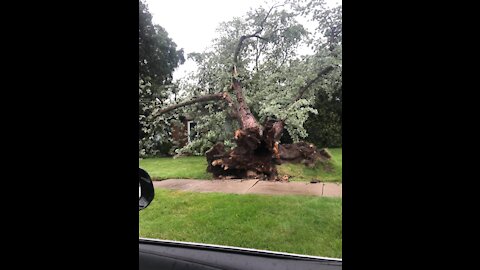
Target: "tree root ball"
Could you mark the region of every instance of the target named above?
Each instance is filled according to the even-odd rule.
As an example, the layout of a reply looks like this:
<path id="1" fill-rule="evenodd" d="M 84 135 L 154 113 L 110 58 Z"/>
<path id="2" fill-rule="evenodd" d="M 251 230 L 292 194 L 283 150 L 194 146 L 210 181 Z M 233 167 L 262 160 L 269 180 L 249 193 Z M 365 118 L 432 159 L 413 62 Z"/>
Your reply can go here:
<path id="1" fill-rule="evenodd" d="M 218 143 L 206 152 L 206 157 L 208 164 L 207 171 L 213 174 L 215 178 L 244 178 L 277 181 L 287 181 L 288 179 L 279 177 L 276 166 L 285 162 L 300 163 L 310 166 L 315 166 L 317 161 L 330 159 L 331 156 L 326 149 L 318 150 L 315 145 L 304 142 L 300 142 L 292 144 L 279 144 L 279 138 L 282 134 L 275 129 L 283 129 L 283 124 L 271 123 L 266 123 L 261 133 L 259 128 L 245 129 L 240 129 L 235 132 L 236 147 L 227 151 L 223 143 Z"/>

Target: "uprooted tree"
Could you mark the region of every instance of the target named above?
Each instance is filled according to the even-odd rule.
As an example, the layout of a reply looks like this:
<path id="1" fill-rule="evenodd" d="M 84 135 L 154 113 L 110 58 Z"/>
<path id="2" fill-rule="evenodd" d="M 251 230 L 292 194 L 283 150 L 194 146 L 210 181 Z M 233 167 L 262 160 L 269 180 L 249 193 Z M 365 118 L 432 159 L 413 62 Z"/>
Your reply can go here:
<path id="1" fill-rule="evenodd" d="M 208 164 L 207 170 L 217 177 L 256 178 L 274 180 L 278 179 L 276 165 L 286 161 L 299 162 L 311 165 L 323 158 L 330 158 L 327 151 L 317 149 L 313 144 L 300 141 L 300 137 L 307 137 L 303 125 L 310 113 L 317 113 L 312 107 L 316 91 L 334 91 L 341 79 L 341 6 L 331 9 L 325 7 L 323 1 L 304 1 L 298 0 L 275 4 L 268 9 L 260 8 L 249 12 L 245 18 L 236 18 L 220 27 L 220 38 L 216 39 L 210 51 L 190 55 L 200 67 L 195 79 L 183 85 L 191 91 L 186 91 L 183 101 L 155 109 L 154 114 L 157 118 L 181 109 L 202 115 L 204 131 L 217 128 L 219 121 L 232 122 L 233 130 L 233 139 L 229 140 L 222 136 L 215 138 L 216 142 L 205 154 Z M 313 35 L 297 21 L 298 16 L 309 17 L 316 23 Z M 285 128 L 294 140 L 294 144 L 280 144 Z M 304 55 L 298 54 L 298 48 L 302 46 L 308 46 L 312 53 Z M 207 137 L 212 134 L 207 132 L 203 137 Z"/>

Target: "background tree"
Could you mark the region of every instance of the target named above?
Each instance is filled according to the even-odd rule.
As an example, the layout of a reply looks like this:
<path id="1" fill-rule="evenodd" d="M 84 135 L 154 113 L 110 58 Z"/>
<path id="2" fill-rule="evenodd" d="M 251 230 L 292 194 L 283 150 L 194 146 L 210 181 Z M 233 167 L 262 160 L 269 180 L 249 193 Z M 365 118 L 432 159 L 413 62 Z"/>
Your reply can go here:
<path id="1" fill-rule="evenodd" d="M 144 79 L 149 77 L 152 85 L 165 85 L 171 83 L 172 79 L 172 73 L 174 69 L 184 62 L 183 49 L 177 50 L 177 46 L 169 36 L 165 29 L 158 25 L 154 25 L 152 22 L 152 17 L 146 4 L 141 1 L 139 3 L 139 74 Z"/>
<path id="2" fill-rule="evenodd" d="M 156 108 L 163 105 L 165 102 L 177 88 L 172 83 L 172 74 L 175 68 L 184 62 L 183 49 L 177 50 L 176 45 L 165 30 L 161 26 L 152 24 L 152 17 L 145 2 L 139 1 L 139 96 L 140 100 L 139 113 L 139 134 L 140 156 L 155 155 L 159 150 L 163 142 L 168 142 L 168 136 L 169 131 L 166 119 L 152 115 Z"/>
<path id="3" fill-rule="evenodd" d="M 311 114 L 305 124 L 305 128 L 308 133 L 307 141 L 314 143 L 318 147 L 342 147 L 342 102 L 341 89 L 338 90 L 330 96 L 323 91 L 318 91 L 316 94 L 316 98 L 314 107 L 317 111 L 317 114 Z"/>
<path id="4" fill-rule="evenodd" d="M 341 69 L 336 69 L 325 78 L 324 84 L 320 85 L 320 89 L 315 89 L 315 103 L 314 107 L 317 111 L 317 114 L 311 114 L 305 124 L 305 128 L 308 134 L 307 140 L 314 143 L 319 147 L 341 147 L 342 143 L 342 77 Z M 327 49 L 334 58 L 335 56 L 341 67 L 342 31 L 342 5 L 331 9 L 317 10 L 316 9 L 310 10 L 313 15 L 313 19 L 317 22 L 317 31 L 323 36 L 323 40 L 314 44 L 320 49 Z M 319 5 L 319 2 L 312 2 L 312 6 Z"/>

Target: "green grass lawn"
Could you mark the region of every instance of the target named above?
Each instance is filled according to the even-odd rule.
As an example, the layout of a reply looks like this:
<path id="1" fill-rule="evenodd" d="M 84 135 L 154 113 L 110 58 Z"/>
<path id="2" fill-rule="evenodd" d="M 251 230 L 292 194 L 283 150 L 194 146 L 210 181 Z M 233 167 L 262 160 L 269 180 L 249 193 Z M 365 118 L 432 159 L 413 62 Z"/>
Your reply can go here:
<path id="1" fill-rule="evenodd" d="M 342 258 L 342 199 L 308 196 L 286 196 L 246 195 L 211 193 L 196 193 L 156 189 L 155 199 L 148 208 L 140 212 L 140 237 L 154 238 L 170 240 L 195 242 L 243 247 L 320 256 Z"/>
<path id="2" fill-rule="evenodd" d="M 287 175 L 291 176 L 290 181 L 310 181 L 314 178 L 318 179 L 325 182 L 342 182 L 342 148 L 334 148 L 329 150 L 332 155 L 332 158 L 328 164 L 318 164 L 313 168 L 309 168 L 301 164 L 293 164 L 289 163 L 278 166 L 279 175 Z"/>
<path id="3" fill-rule="evenodd" d="M 152 158 L 140 160 L 140 167 L 149 173 L 153 180 L 160 180 L 172 178 L 175 179 L 212 179 L 212 175 L 206 172 L 207 164 L 205 157 L 201 156 L 193 156 L 191 157 L 183 157 L 175 159 L 166 157 L 162 158 Z M 309 181 L 313 178 L 319 179 L 326 182 L 342 182 L 342 148 L 329 149 L 333 157 L 329 165 L 319 164 L 314 168 L 309 168 L 301 164 L 284 164 L 278 167 L 279 175 L 289 175 L 291 181 Z"/>
<path id="4" fill-rule="evenodd" d="M 183 157 L 174 159 L 169 157 L 155 158 L 144 159 L 140 160 L 139 164 L 141 168 L 147 171 L 153 180 L 160 180 L 172 178 L 175 179 L 212 179 L 212 175 L 206 172 L 207 164 L 206 158 L 203 156 L 192 156 L 188 157 Z"/>

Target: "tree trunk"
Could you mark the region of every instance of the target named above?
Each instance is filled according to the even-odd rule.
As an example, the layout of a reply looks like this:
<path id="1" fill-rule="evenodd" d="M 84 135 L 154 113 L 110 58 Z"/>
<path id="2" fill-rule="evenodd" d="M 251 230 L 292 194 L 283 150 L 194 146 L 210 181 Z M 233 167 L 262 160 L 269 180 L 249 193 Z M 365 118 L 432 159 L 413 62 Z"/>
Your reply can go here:
<path id="1" fill-rule="evenodd" d="M 257 178 L 268 179 L 272 180 L 277 179 L 278 174 L 275 165 L 275 161 L 279 156 L 275 154 L 280 136 L 283 129 L 283 121 L 281 127 L 272 123 L 264 126 L 259 125 L 245 100 L 242 87 L 239 82 L 235 77 L 235 71 L 232 81 L 232 88 L 237 99 L 238 104 L 237 109 L 238 119 L 240 123 L 241 129 L 236 130 L 234 136 L 237 146 L 229 152 L 225 151 L 223 144 L 219 143 L 214 146 L 206 153 L 206 157 L 209 164 L 207 170 L 213 173 L 215 177 Z M 280 129 L 276 132 L 273 130 Z M 276 134 L 278 138 L 274 138 Z"/>

